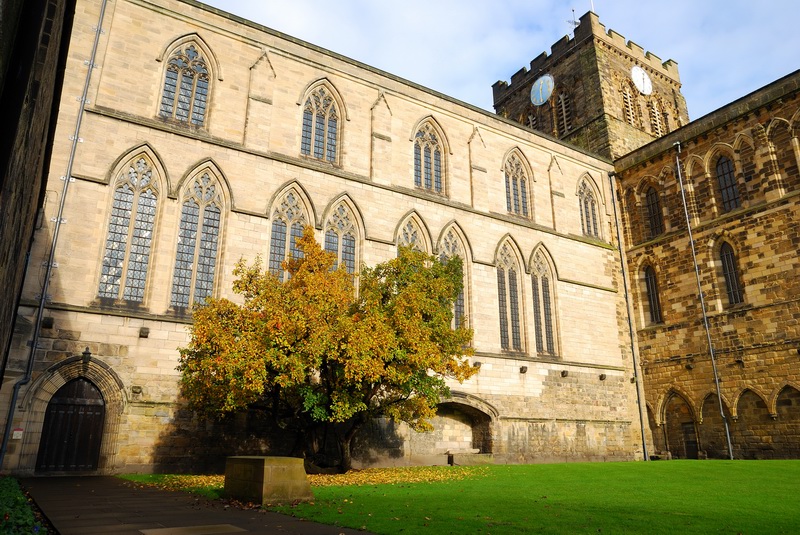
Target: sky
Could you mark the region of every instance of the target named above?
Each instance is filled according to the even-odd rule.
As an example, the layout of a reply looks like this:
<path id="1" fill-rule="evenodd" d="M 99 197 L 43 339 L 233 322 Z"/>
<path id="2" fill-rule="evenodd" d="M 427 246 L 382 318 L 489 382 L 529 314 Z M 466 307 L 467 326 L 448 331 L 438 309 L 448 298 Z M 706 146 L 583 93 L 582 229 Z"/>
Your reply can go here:
<path id="1" fill-rule="evenodd" d="M 800 31 L 796 24 L 800 11 L 798 0 L 396 0 L 205 0 L 210 5 L 345 56 L 492 112 L 492 84 L 499 80 L 510 81 L 510 76 L 543 52 L 549 53 L 551 44 L 572 32 L 572 20 L 591 10 L 598 14 L 601 23 L 664 60 L 673 59 L 678 63 L 683 95 L 686 99 L 691 119 L 696 119 L 800 68 Z"/>

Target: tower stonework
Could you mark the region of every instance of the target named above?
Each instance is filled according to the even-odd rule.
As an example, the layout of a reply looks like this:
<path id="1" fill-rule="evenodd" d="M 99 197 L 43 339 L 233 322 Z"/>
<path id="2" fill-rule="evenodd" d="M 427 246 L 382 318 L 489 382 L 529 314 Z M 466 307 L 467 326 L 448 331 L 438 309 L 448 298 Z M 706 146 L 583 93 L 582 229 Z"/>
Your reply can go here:
<path id="1" fill-rule="evenodd" d="M 581 18 L 572 38 L 566 36 L 554 44 L 549 55 L 545 51 L 530 63 L 530 69 L 524 67 L 511 76 L 511 82 L 499 81 L 492 86 L 495 112 L 527 127 L 569 142 L 611 159 L 616 159 L 686 124 L 689 119 L 685 100 L 682 94 L 677 63 L 672 60 L 664 61 L 613 30 L 607 31 L 595 13 L 587 12 Z M 533 86 L 541 83 L 547 74 L 553 82 L 551 92 L 545 82 L 543 93 Z M 532 89 L 542 98 L 539 104 L 532 103 Z"/>

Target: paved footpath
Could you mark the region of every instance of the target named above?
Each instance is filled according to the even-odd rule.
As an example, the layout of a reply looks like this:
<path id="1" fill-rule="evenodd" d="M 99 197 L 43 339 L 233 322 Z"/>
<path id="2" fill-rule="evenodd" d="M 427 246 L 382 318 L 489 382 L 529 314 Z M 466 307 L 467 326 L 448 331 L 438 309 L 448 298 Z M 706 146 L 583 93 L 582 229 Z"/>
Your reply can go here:
<path id="1" fill-rule="evenodd" d="M 281 514 L 240 509 L 185 493 L 138 486 L 114 477 L 104 476 L 87 476 L 83 477 L 32 477 L 19 480 L 61 535 L 205 535 L 242 533 L 263 534 L 318 535 L 362 534 L 366 532 L 305 521 Z"/>

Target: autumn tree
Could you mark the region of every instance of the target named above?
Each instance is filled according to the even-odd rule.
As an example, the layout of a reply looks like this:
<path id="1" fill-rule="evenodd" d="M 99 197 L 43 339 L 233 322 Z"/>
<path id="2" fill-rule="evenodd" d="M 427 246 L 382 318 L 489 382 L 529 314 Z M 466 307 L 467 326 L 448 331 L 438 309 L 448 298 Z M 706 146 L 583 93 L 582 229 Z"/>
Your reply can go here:
<path id="1" fill-rule="evenodd" d="M 240 260 L 236 267 L 233 291 L 243 297 L 242 305 L 226 299 L 209 299 L 195 310 L 190 345 L 180 350 L 181 387 L 192 408 L 219 416 L 254 406 L 264 407 L 280 426 L 294 429 L 304 437 L 304 455 L 314 455 L 319 430 L 334 423 L 340 452 L 340 469 L 350 469 L 352 439 L 371 418 L 384 415 L 407 423 L 417 431 L 429 430 L 439 402 L 450 394 L 445 379 L 466 380 L 476 371 L 464 359 L 470 354 L 471 331 L 463 327 L 453 328 L 453 303 L 462 288 L 462 265 L 458 257 L 443 261 L 417 251 L 401 247 L 397 258 L 360 272 L 358 293 L 352 276 L 344 268 L 334 269 L 336 260 L 315 241 L 311 226 L 297 243 L 302 256 L 283 263 L 289 277 L 284 281 L 264 268 L 258 258 L 252 265 Z"/>

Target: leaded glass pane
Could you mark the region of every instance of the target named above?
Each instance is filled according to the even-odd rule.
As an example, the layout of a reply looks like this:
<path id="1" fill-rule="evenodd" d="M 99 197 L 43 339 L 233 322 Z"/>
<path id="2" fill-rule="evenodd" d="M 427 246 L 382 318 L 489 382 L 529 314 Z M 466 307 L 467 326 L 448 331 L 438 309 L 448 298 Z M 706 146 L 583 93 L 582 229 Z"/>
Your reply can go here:
<path id="1" fill-rule="evenodd" d="M 656 273 L 652 266 L 647 266 L 645 269 L 645 280 L 651 323 L 661 323 L 662 319 L 660 305 L 660 301 Z"/>
<path id="2" fill-rule="evenodd" d="M 718 182 L 724 211 L 729 211 L 739 207 L 741 205 L 741 201 L 734 173 L 733 162 L 728 158 L 723 156 L 719 158 L 716 168 Z"/>
<path id="3" fill-rule="evenodd" d="M 505 271 L 501 268 L 497 268 L 498 292 L 499 309 L 500 325 L 501 347 L 506 350 L 510 349 L 508 331 L 508 313 L 506 299 L 506 290 Z"/>
<path id="4" fill-rule="evenodd" d="M 510 270 L 508 274 L 511 323 L 513 350 L 522 350 L 521 339 L 519 309 L 519 298 L 517 288 L 517 280 L 516 271 Z"/>
<path id="5" fill-rule="evenodd" d="M 115 299 L 119 297 L 120 285 L 127 248 L 127 244 L 130 224 L 130 217 L 133 204 L 134 193 L 128 183 L 122 185 L 115 191 L 104 256 L 102 264 L 99 293 L 99 297 Z"/>
<path id="6" fill-rule="evenodd" d="M 324 154 L 324 146 L 325 124 L 325 117 L 322 112 L 318 112 L 316 116 L 316 121 L 314 133 L 314 157 L 318 159 L 322 159 Z"/>
<path id="7" fill-rule="evenodd" d="M 155 216 L 156 200 L 154 192 L 150 190 L 140 192 L 132 235 L 123 299 L 134 302 L 142 302 L 144 297 L 144 291 L 149 260 L 152 235 Z"/>
<path id="8" fill-rule="evenodd" d="M 327 161 L 334 163 L 336 158 L 337 122 L 336 117 L 331 117 L 328 122 L 328 129 L 326 153 L 326 157 Z"/>
<path id="9" fill-rule="evenodd" d="M 506 195 L 507 207 L 507 211 L 511 212 L 512 210 L 511 192 L 510 183 L 510 178 L 506 173 L 505 179 Z"/>
<path id="10" fill-rule="evenodd" d="M 221 216 L 221 211 L 217 206 L 211 205 L 205 207 L 198 259 L 197 275 L 196 276 L 194 301 L 202 303 L 206 298 L 212 294 L 217 255 L 219 231 Z"/>
<path id="11" fill-rule="evenodd" d="M 648 223 L 651 238 L 654 238 L 663 232 L 663 223 L 659 197 L 657 191 L 652 186 L 647 190 L 646 197 L 646 207 Z"/>
<path id="12" fill-rule="evenodd" d="M 547 347 L 547 352 L 551 354 L 555 353 L 554 335 L 553 328 L 552 307 L 550 290 L 549 277 L 542 277 L 542 300 L 544 319 L 545 335 Z"/>
<path id="13" fill-rule="evenodd" d="M 345 266 L 348 273 L 353 274 L 355 271 L 355 250 L 356 242 L 355 237 L 351 234 L 345 234 L 342 240 L 342 262 Z"/>
<path id="14" fill-rule="evenodd" d="M 739 277 L 737 264 L 733 248 L 726 242 L 720 247 L 720 255 L 728 299 L 730 305 L 738 304 L 743 302 L 743 290 L 739 282 Z"/>
<path id="15" fill-rule="evenodd" d="M 424 185 L 425 189 L 431 189 L 431 151 L 430 147 L 426 146 L 424 149 L 424 162 L 423 166 L 424 170 Z"/>
<path id="16" fill-rule="evenodd" d="M 203 124 L 206 110 L 209 90 L 209 76 L 204 60 L 197 51 L 195 45 L 189 44 L 184 48 L 180 47 L 174 50 L 169 59 L 164 82 L 160 112 L 161 116 L 188 122 L 198 126 Z"/>
<path id="17" fill-rule="evenodd" d="M 339 246 L 339 238 L 337 234 L 333 229 L 329 229 L 325 235 L 325 250 L 331 253 L 336 256 L 335 262 L 333 268 L 338 269 Z"/>
<path id="18" fill-rule="evenodd" d="M 311 151 L 312 120 L 312 110 L 306 109 L 303 114 L 302 134 L 301 145 L 301 153 L 305 155 L 310 155 Z"/>
<path id="19" fill-rule="evenodd" d="M 515 175 L 512 179 L 513 199 L 513 207 L 514 213 L 518 214 L 520 213 L 519 192 L 519 188 L 518 179 Z"/>
<path id="20" fill-rule="evenodd" d="M 521 177 L 520 182 L 520 194 L 522 209 L 522 214 L 527 217 L 529 215 L 528 211 L 527 192 L 527 180 Z"/>
<path id="21" fill-rule="evenodd" d="M 283 281 L 283 271 L 282 264 L 285 258 L 286 252 L 286 233 L 287 227 L 285 222 L 280 220 L 273 221 L 270 243 L 270 247 L 269 268 L 270 272 L 277 276 Z"/>
<path id="22" fill-rule="evenodd" d="M 415 144 L 414 149 L 414 179 L 416 187 L 422 187 L 422 165 L 421 148 L 419 144 Z"/>
<path id="23" fill-rule="evenodd" d="M 465 297 L 464 290 L 461 290 L 456 298 L 454 305 L 454 327 L 457 329 L 464 324 L 465 308 Z"/>
<path id="24" fill-rule="evenodd" d="M 440 152 L 437 148 L 433 153 L 434 159 L 434 188 L 437 193 L 441 193 L 442 191 L 441 163 L 441 156 Z"/>
<path id="25" fill-rule="evenodd" d="M 537 352 L 543 352 L 543 346 L 542 317 L 540 306 L 541 306 L 540 299 L 539 280 L 537 276 L 533 274 L 532 279 L 532 290 L 534 321 L 536 344 L 536 348 Z"/>
<path id="26" fill-rule="evenodd" d="M 189 199 L 183 206 L 180 223 L 175 267 L 173 277 L 173 283 L 171 301 L 171 306 L 188 308 L 190 303 L 191 282 L 193 274 L 200 207 L 194 199 Z"/>
<path id="27" fill-rule="evenodd" d="M 192 124 L 199 125 L 203 125 L 208 92 L 208 79 L 199 78 L 197 82 L 195 90 L 194 101 L 192 109 Z"/>
<path id="28" fill-rule="evenodd" d="M 164 117 L 172 117 L 175 97 L 177 86 L 178 71 L 170 66 L 166 73 L 161 105 L 161 115 Z"/>

